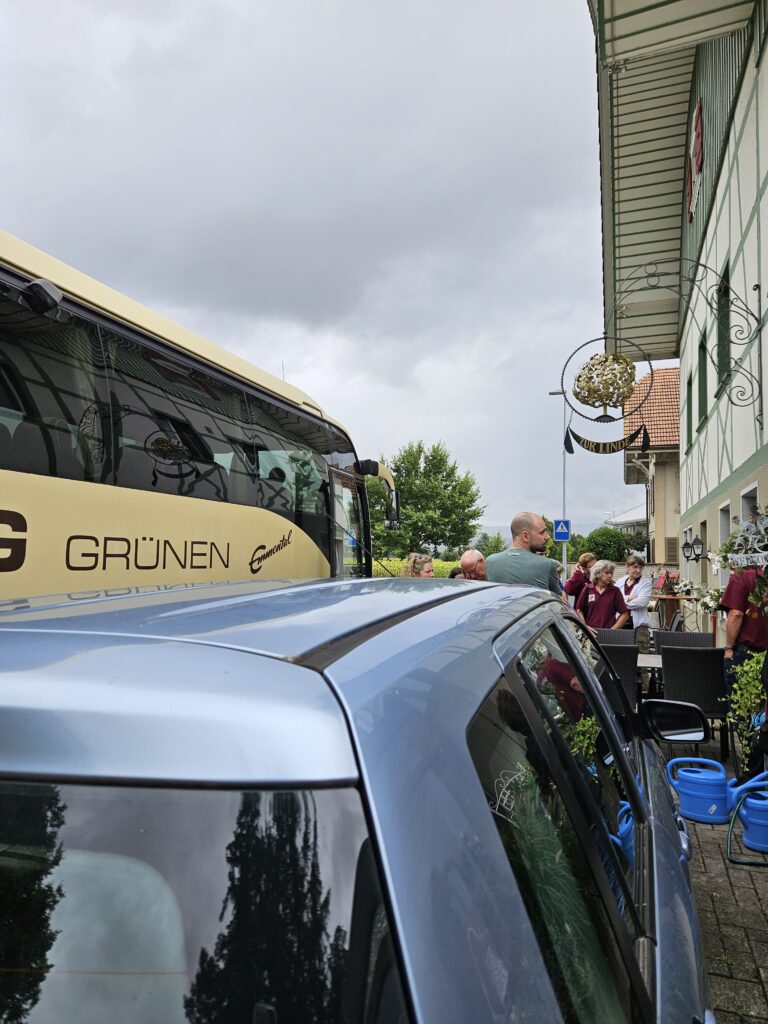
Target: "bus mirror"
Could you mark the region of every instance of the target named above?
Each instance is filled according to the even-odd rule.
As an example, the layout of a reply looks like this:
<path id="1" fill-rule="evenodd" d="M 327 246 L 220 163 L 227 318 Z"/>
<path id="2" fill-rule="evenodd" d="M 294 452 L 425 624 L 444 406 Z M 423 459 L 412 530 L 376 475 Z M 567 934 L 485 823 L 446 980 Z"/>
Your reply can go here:
<path id="1" fill-rule="evenodd" d="M 401 525 L 400 510 L 400 498 L 398 490 L 386 490 L 386 528 L 394 530 L 399 529 Z"/>
<path id="2" fill-rule="evenodd" d="M 31 310 L 38 314 L 45 314 L 57 308 L 63 300 L 63 295 L 60 289 L 51 283 L 43 279 L 36 279 L 31 282 L 22 290 L 22 294 Z"/>
<path id="3" fill-rule="evenodd" d="M 374 476 L 379 478 L 385 486 L 386 492 L 386 529 L 399 529 L 401 525 L 400 500 L 392 473 L 384 463 L 373 460 L 359 460 L 360 472 L 365 476 Z"/>

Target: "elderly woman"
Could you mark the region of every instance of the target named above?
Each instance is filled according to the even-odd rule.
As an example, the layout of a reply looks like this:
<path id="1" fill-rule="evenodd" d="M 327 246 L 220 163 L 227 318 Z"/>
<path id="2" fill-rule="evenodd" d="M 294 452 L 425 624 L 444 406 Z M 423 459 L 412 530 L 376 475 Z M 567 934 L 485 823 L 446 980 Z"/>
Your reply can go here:
<path id="1" fill-rule="evenodd" d="M 651 596 L 652 583 L 650 579 L 642 576 L 645 563 L 641 556 L 632 554 L 626 559 L 626 574 L 617 581 L 616 586 L 621 592 L 630 617 L 625 628 L 633 628 L 636 644 L 641 652 L 647 653 L 650 648 L 650 622 L 647 609 Z"/>
<path id="2" fill-rule="evenodd" d="M 613 583 L 615 564 L 606 560 L 597 560 L 591 570 L 591 581 L 583 588 L 576 604 L 576 612 L 593 631 L 599 628 L 620 629 L 628 619 L 629 615 L 622 593 Z"/>
<path id="3" fill-rule="evenodd" d="M 406 577 L 423 578 L 434 578 L 434 574 L 433 561 L 431 556 L 415 553 L 410 553 L 407 558 L 401 574 Z"/>
<path id="4" fill-rule="evenodd" d="M 563 589 L 567 595 L 574 598 L 574 605 L 577 601 L 582 591 L 589 581 L 590 577 L 590 572 L 596 561 L 596 556 L 591 552 L 584 552 L 579 558 L 572 575 L 565 583 Z"/>

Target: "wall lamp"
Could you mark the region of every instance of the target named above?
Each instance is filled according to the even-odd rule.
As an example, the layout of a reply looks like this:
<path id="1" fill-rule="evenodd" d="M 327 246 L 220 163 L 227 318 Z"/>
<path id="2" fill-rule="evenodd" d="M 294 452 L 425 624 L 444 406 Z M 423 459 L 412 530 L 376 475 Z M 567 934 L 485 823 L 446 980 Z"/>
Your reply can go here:
<path id="1" fill-rule="evenodd" d="M 682 553 L 687 563 L 693 559 L 697 564 L 702 557 L 704 545 L 698 534 L 691 543 L 687 538 L 682 545 Z"/>

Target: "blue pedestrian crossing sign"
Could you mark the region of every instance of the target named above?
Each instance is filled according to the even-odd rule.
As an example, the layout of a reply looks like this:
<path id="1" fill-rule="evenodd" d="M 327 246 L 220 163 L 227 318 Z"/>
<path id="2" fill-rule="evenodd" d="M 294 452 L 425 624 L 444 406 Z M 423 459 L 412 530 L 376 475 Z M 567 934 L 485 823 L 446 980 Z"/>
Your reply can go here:
<path id="1" fill-rule="evenodd" d="M 554 525 L 553 536 L 554 540 L 557 541 L 568 542 L 571 538 L 571 523 L 569 519 L 555 519 L 553 525 Z"/>

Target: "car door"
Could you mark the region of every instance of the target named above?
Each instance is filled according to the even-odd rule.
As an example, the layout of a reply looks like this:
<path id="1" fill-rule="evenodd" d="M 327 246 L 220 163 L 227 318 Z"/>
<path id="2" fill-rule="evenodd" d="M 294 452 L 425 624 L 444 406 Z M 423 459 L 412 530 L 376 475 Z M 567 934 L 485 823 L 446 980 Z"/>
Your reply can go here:
<path id="1" fill-rule="evenodd" d="M 611 736 L 621 737 L 617 759 L 637 782 L 637 797 L 645 808 L 644 819 L 636 818 L 633 838 L 637 854 L 637 902 L 645 933 L 652 942 L 645 949 L 654 954 L 657 1015 L 659 1020 L 687 1024 L 695 1013 L 702 1018 L 707 1001 L 707 988 L 700 934 L 688 868 L 692 848 L 684 821 L 678 814 L 666 776 L 665 762 L 657 745 L 638 734 L 620 684 L 614 682 L 612 669 L 597 643 L 583 624 L 570 615 L 562 615 L 557 624 L 576 662 L 583 663 L 585 685 L 593 690 L 602 708 L 601 714 Z"/>
<path id="2" fill-rule="evenodd" d="M 645 812 L 615 725 L 606 719 L 604 695 L 587 683 L 586 674 L 547 611 L 542 611 L 495 641 L 495 650 L 505 676 L 484 702 L 467 733 L 470 750 L 518 887 L 524 899 L 566 1021 L 653 1021 L 654 959 L 644 924 L 644 842 L 640 833 L 647 827 Z"/>

